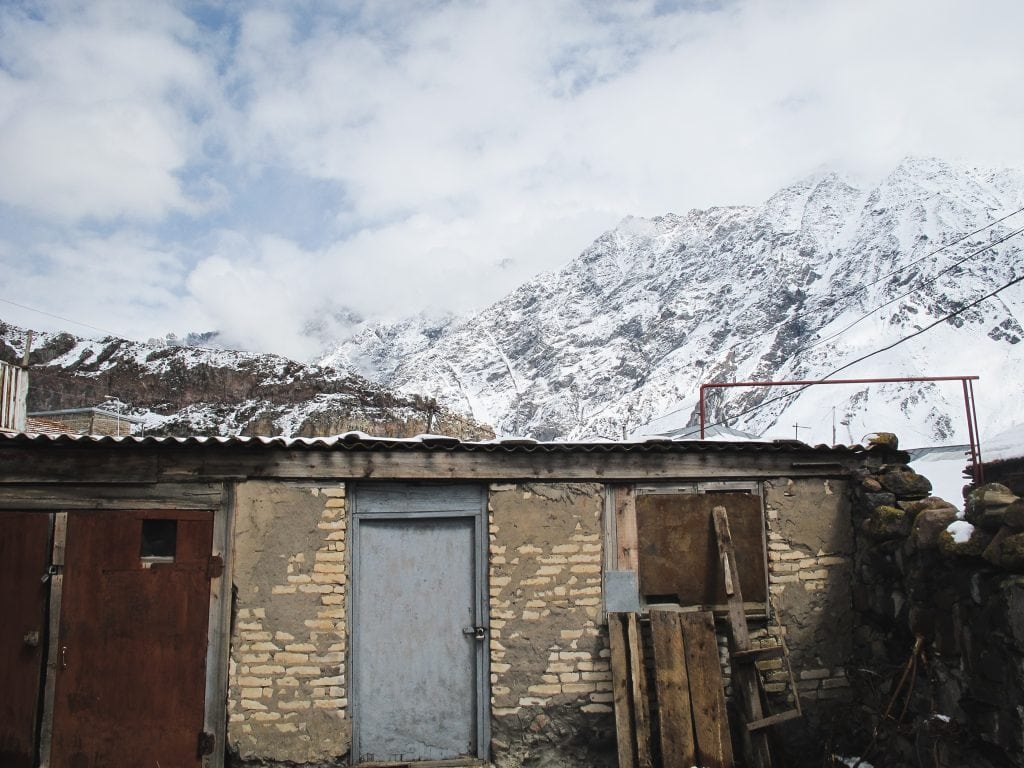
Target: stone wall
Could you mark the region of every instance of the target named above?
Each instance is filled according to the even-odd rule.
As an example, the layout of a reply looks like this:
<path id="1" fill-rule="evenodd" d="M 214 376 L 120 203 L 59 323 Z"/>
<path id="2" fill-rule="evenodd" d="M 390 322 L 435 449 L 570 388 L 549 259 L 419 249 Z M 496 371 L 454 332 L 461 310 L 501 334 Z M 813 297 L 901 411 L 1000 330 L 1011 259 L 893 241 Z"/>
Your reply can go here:
<path id="1" fill-rule="evenodd" d="M 601 625 L 603 537 L 602 528 L 603 486 L 592 484 L 510 484 L 491 486 L 489 499 L 492 722 L 492 758 L 497 766 L 519 766 L 524 764 L 612 766 L 616 759 L 607 630 Z"/>
<path id="2" fill-rule="evenodd" d="M 942 500 L 929 496 L 929 482 L 897 462 L 862 476 L 854 512 L 858 530 L 855 575 L 856 640 L 853 666 L 860 671 L 854 680 L 861 706 L 855 711 L 861 727 L 851 735 L 860 742 L 847 747 L 876 765 L 993 768 L 997 766 L 1024 766 L 1024 575 L 1024 505 L 1004 487 L 988 486 L 975 490 L 966 504 L 966 521 L 958 521 L 958 511 Z"/>
<path id="3" fill-rule="evenodd" d="M 349 751 L 351 729 L 348 722 L 345 673 L 346 635 L 346 496 L 344 484 L 320 486 L 254 481 L 239 485 L 236 495 L 234 563 L 235 611 L 229 674 L 228 711 L 228 750 L 242 760 L 264 760 L 295 763 L 319 763 L 336 760 Z"/>

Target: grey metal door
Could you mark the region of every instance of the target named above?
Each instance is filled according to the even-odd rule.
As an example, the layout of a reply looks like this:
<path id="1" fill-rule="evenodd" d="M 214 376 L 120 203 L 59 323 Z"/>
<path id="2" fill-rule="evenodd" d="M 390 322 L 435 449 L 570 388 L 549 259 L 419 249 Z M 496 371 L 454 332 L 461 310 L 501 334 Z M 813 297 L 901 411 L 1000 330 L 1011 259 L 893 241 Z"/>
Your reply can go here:
<path id="1" fill-rule="evenodd" d="M 354 545 L 352 639 L 353 751 L 357 762 L 436 760 L 481 756 L 481 746 L 486 744 L 481 706 L 487 701 L 484 688 L 487 643 L 482 586 L 483 491 L 475 486 L 371 486 L 357 489 L 353 530 Z"/>

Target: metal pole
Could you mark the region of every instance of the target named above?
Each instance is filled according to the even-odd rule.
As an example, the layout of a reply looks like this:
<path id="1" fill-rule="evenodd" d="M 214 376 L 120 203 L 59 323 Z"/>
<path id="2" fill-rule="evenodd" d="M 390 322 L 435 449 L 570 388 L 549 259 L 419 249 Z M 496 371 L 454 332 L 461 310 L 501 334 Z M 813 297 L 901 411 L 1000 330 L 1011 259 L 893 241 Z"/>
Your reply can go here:
<path id="1" fill-rule="evenodd" d="M 974 478 L 976 483 L 980 485 L 984 483 L 984 473 L 980 445 L 980 431 L 978 425 L 976 411 L 976 402 L 973 390 L 973 382 L 968 380 L 967 385 L 970 398 L 970 422 L 973 423 L 973 430 L 974 438 L 973 449 L 975 457 L 974 466 Z"/>
<path id="2" fill-rule="evenodd" d="M 705 439 L 705 425 L 706 421 L 705 402 L 705 391 L 708 384 L 701 384 L 699 391 L 699 405 L 700 427 L 700 439 Z"/>

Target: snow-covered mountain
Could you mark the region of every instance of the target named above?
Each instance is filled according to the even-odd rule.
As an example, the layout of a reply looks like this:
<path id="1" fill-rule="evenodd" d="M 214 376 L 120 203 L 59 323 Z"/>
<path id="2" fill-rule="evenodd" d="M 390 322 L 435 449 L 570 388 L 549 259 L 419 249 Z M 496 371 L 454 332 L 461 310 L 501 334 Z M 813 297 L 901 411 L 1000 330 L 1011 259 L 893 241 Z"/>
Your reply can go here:
<path id="1" fill-rule="evenodd" d="M 864 189 L 830 172 L 785 187 L 760 206 L 721 207 L 653 218 L 627 218 L 558 272 L 536 277 L 475 316 L 440 321 L 421 318 L 366 327 L 319 363 L 354 370 L 398 391 L 424 393 L 494 426 L 500 435 L 527 435 L 542 439 L 674 433 L 697 423 L 696 396 L 702 382 L 820 378 L 852 360 L 901 339 L 1023 275 L 1024 234 L 996 243 L 1024 225 L 1024 212 L 982 230 L 998 218 L 1024 206 L 1024 172 L 960 167 L 932 159 L 908 159 L 877 185 Z M 759 435 L 831 443 L 834 422 L 837 442 L 859 442 L 869 431 L 899 432 L 905 446 L 967 442 L 962 391 L 958 383 L 814 386 L 793 397 L 768 402 L 786 389 L 714 389 L 708 417 Z M 839 378 L 980 375 L 975 390 L 982 435 L 1024 417 L 1024 399 L 1017 394 L 1024 366 L 1024 288 L 1017 284 L 914 339 L 841 372 Z"/>
<path id="2" fill-rule="evenodd" d="M 398 395 L 349 371 L 304 364 L 275 355 L 190 346 L 173 337 L 144 344 L 111 337 L 99 340 L 80 338 L 67 333 L 36 333 L 31 346 L 29 372 L 29 412 L 104 405 L 104 397 L 118 398 L 120 413 L 143 419 L 146 434 L 187 435 L 249 435 L 317 437 L 360 431 L 380 436 L 409 437 L 428 431 L 470 439 L 485 439 L 494 435 L 489 428 L 413 393 Z M 21 362 L 28 336 L 26 330 L 0 322 L 0 361 Z"/>

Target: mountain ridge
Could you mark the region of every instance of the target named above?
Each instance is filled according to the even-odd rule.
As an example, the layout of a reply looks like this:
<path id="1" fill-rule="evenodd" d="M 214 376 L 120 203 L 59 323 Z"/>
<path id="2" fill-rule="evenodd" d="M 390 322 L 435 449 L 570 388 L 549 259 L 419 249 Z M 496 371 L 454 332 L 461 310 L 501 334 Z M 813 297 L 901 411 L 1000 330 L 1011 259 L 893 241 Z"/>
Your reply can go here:
<path id="1" fill-rule="evenodd" d="M 929 253 L 1024 204 L 1024 173 L 1009 169 L 971 169 L 929 158 L 908 158 L 877 185 L 860 188 L 833 171 L 815 174 L 779 190 L 760 206 L 723 206 L 649 218 L 626 217 L 560 270 L 541 274 L 478 313 L 427 326 L 416 318 L 367 326 L 318 362 L 352 367 L 386 386 L 429 393 L 441 402 L 495 425 L 498 434 L 552 438 L 614 437 L 695 425 L 696 388 L 704 381 L 814 378 L 919 328 L 1010 280 L 1022 249 L 1017 237 L 955 267 L 954 262 L 1014 230 L 1012 221 L 995 225 L 929 257 Z M 760 434 L 779 434 L 789 420 L 821 422 L 822 412 L 835 406 L 844 441 L 853 442 L 869 431 L 902 429 L 927 444 L 962 439 L 959 396 L 937 384 L 889 385 L 821 395 L 822 386 L 729 422 L 736 428 Z M 982 374 L 997 381 L 1013 376 L 1023 363 L 1020 289 L 971 310 L 912 344 L 857 366 L 850 377 Z M 711 404 L 713 420 L 764 403 L 778 393 L 726 391 Z M 1024 417 L 1020 405 L 998 401 L 993 413 Z M 858 324 L 831 339 L 825 338 L 859 318 Z"/>

